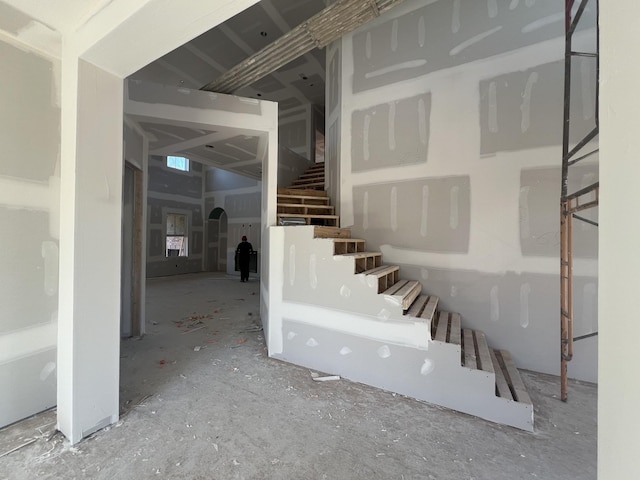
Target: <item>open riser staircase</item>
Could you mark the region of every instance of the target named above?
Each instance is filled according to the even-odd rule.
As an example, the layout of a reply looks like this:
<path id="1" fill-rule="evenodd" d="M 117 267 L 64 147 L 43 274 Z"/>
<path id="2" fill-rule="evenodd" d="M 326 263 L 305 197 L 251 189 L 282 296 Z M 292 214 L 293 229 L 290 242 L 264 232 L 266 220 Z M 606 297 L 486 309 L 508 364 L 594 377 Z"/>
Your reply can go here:
<path id="1" fill-rule="evenodd" d="M 287 220 L 299 218 L 300 227 L 286 226 L 281 234 L 284 255 L 282 352 L 272 356 L 379 387 L 525 430 L 533 431 L 533 405 L 508 351 L 491 349 L 483 332 L 464 328 L 460 314 L 439 309 L 439 298 L 422 291 L 422 284 L 418 281 L 401 279 L 399 266 L 384 264 L 381 252 L 367 251 L 365 239 L 351 238 L 351 230 L 338 227 L 338 219 L 332 207 L 320 214 L 315 206 L 331 207 L 325 191 L 291 188 L 278 191 L 278 222 L 287 226 Z"/>

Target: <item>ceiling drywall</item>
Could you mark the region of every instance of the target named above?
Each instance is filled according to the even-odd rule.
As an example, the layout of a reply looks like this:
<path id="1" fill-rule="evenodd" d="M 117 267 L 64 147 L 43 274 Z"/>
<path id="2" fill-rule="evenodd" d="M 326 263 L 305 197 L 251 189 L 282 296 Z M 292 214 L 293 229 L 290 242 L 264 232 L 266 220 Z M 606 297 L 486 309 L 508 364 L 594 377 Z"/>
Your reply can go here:
<path id="1" fill-rule="evenodd" d="M 131 75 L 133 79 L 193 89 L 198 89 L 219 77 L 228 70 L 263 48 L 326 7 L 325 0 L 263 0 L 239 14 L 153 62 Z M 193 160 L 256 178 L 261 178 L 261 157 L 258 153 L 257 138 L 250 138 L 240 132 L 204 131 L 181 126 L 145 122 L 140 124 L 150 138 L 149 153 L 165 155 L 173 153 L 185 155 Z M 307 104 L 324 106 L 325 88 L 325 50 L 314 49 L 251 85 L 236 92 L 239 96 L 279 102 L 280 112 Z"/>
<path id="2" fill-rule="evenodd" d="M 23 13 L 60 32 L 64 32 L 76 29 L 104 7 L 111 3 L 114 0 L 51 0 L 47 1 L 39 0 L 3 0 L 0 4 L 3 3 L 12 6 Z"/>

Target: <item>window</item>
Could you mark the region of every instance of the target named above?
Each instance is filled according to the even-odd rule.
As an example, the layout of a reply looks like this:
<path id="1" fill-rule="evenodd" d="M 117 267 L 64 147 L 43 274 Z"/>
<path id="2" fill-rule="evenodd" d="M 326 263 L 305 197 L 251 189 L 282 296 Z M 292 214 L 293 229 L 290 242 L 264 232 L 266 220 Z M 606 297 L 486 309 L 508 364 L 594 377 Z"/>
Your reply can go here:
<path id="1" fill-rule="evenodd" d="M 167 165 L 168 167 L 183 171 L 189 171 L 189 159 L 184 157 L 172 156 L 167 156 Z"/>
<path id="2" fill-rule="evenodd" d="M 188 251 L 187 220 L 187 215 L 171 214 L 167 214 L 166 229 L 166 257 L 181 256 L 188 256 Z"/>

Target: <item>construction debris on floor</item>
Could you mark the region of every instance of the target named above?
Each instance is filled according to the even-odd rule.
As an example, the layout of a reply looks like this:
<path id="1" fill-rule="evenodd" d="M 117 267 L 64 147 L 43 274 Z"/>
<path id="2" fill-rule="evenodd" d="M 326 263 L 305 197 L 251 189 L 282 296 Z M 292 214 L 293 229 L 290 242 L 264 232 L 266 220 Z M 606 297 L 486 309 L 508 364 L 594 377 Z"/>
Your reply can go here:
<path id="1" fill-rule="evenodd" d="M 56 410 L 48 411 L 0 431 L 0 480 L 89 478 L 102 479 L 213 479 L 479 479 L 596 479 L 596 385 L 573 382 L 570 403 L 558 400 L 559 378 L 524 371 L 522 376 L 536 409 L 535 433 L 531 434 L 346 380 L 327 372 L 317 372 L 268 358 L 259 313 L 259 282 L 240 285 L 237 279 L 221 274 L 197 274 L 148 280 L 146 334 L 138 339 L 123 340 L 121 348 L 121 419 L 72 448 L 55 428 Z"/>

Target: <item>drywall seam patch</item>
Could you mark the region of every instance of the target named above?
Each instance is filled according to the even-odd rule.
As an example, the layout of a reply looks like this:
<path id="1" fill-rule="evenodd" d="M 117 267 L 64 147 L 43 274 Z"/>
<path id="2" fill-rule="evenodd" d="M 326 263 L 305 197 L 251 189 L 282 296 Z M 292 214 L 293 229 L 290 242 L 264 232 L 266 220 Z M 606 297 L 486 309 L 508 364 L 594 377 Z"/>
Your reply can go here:
<path id="1" fill-rule="evenodd" d="M 521 111 L 522 115 L 521 122 L 521 132 L 524 133 L 529 129 L 531 121 L 530 117 L 531 103 L 532 92 L 534 84 L 538 81 L 539 76 L 538 72 L 533 71 L 535 72 L 531 72 L 527 80 L 524 91 L 522 96 L 523 100 L 521 106 Z"/>
<path id="2" fill-rule="evenodd" d="M 471 46 L 480 42 L 486 38 L 501 30 L 503 26 L 498 26 L 486 31 L 481 33 L 459 44 L 450 50 L 450 56 L 455 56 Z"/>

